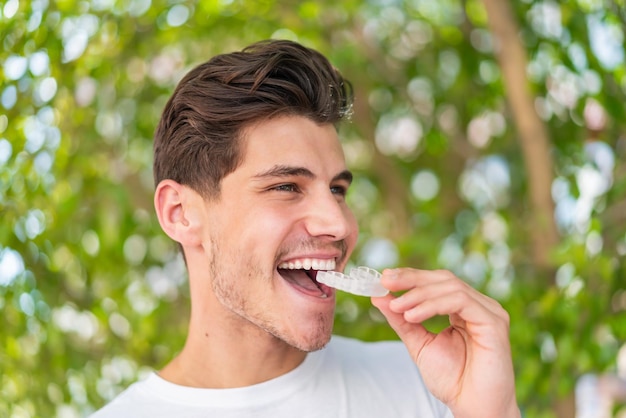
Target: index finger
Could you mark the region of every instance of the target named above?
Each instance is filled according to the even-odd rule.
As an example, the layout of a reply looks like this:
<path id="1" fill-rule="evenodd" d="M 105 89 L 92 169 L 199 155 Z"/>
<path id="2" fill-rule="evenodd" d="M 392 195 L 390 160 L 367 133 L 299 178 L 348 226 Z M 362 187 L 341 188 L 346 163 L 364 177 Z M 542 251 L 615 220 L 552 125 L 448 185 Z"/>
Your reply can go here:
<path id="1" fill-rule="evenodd" d="M 393 269 L 386 269 L 382 271 L 381 284 L 386 288 L 393 292 L 396 292 L 406 290 L 425 285 L 430 283 L 443 281 L 449 279 L 452 273 L 444 270 L 423 270 L 411 268 L 397 268 Z"/>

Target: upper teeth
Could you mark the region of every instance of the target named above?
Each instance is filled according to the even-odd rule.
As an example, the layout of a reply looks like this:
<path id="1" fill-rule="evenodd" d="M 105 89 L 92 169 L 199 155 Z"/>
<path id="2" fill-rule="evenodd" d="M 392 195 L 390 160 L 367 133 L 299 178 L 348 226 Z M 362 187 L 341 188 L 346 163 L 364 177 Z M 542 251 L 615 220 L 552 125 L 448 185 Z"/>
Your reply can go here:
<path id="1" fill-rule="evenodd" d="M 281 263 L 277 268 L 284 269 L 300 269 L 311 270 L 309 269 L 318 270 L 334 270 L 336 265 L 335 260 L 333 259 L 324 260 L 322 259 L 314 259 L 307 258 Z"/>

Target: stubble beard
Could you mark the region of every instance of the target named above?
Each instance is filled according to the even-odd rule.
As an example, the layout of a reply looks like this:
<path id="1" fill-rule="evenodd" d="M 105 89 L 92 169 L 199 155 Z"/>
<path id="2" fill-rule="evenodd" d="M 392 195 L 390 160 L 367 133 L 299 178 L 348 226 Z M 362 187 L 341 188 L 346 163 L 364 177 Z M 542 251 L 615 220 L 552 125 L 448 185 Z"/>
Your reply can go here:
<path id="1" fill-rule="evenodd" d="M 245 294 L 246 283 L 263 280 L 268 287 L 273 286 L 273 271 L 265 272 L 260 268 L 262 262 L 249 254 L 244 255 L 236 251 L 234 260 L 219 260 L 217 255 L 222 254 L 218 245 L 212 238 L 211 242 L 212 248 L 209 263 L 209 275 L 213 292 L 219 302 L 225 308 L 245 322 L 268 334 L 278 341 L 305 352 L 310 352 L 322 349 L 329 341 L 332 333 L 334 314 L 334 310 L 329 314 L 320 312 L 310 325 L 311 332 L 297 336 L 289 332 L 289 328 L 294 329 L 298 328 L 300 324 L 280 327 L 280 324 L 287 320 L 271 309 L 272 305 L 271 301 L 251 300 L 252 294 Z"/>

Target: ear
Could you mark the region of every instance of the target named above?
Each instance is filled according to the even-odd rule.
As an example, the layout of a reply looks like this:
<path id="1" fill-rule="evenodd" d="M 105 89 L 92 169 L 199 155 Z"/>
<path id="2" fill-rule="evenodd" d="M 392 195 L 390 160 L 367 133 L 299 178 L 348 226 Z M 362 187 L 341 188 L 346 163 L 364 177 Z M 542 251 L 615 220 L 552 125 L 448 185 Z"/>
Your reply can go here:
<path id="1" fill-rule="evenodd" d="M 193 190 L 172 180 L 168 179 L 160 182 L 156 189 L 154 197 L 154 203 L 158 219 L 161 227 L 168 236 L 175 241 L 180 243 L 183 247 L 192 246 L 196 246 L 201 244 L 201 217 L 199 216 L 201 212 L 203 200 L 199 194 Z"/>

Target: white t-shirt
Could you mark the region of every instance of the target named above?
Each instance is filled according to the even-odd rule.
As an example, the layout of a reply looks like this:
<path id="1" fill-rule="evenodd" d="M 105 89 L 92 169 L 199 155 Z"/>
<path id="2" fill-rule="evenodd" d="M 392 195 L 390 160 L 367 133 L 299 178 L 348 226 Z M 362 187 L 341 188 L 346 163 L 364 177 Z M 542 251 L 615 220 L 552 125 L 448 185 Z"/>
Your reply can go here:
<path id="1" fill-rule="evenodd" d="M 453 418 L 447 407 L 428 392 L 416 367 L 403 344 L 399 342 L 385 342 L 367 343 L 342 337 L 334 336 L 329 344 L 322 350 L 308 354 L 303 363 L 293 370 L 272 380 L 246 387 L 227 389 L 209 389 L 185 387 L 171 383 L 161 378 L 155 373 L 150 374 L 147 379 L 132 385 L 102 409 L 95 413 L 92 418 L 150 417 L 201 418 L 215 417 L 224 418 L 394 418 Z"/>

